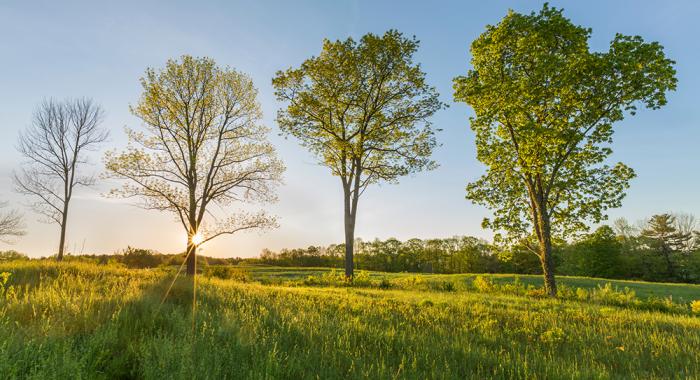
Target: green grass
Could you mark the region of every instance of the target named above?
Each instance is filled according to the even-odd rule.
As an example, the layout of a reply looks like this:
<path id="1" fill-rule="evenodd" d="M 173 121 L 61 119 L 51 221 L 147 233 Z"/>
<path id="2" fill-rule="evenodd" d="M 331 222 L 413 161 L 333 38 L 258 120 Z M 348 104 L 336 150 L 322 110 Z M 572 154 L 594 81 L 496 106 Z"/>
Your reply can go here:
<path id="1" fill-rule="evenodd" d="M 609 283 L 614 287 L 621 289 L 628 288 L 634 291 L 638 297 L 645 299 L 649 297 L 671 297 L 681 303 L 686 303 L 700 298 L 700 285 L 668 283 L 657 283 L 637 281 L 615 280 L 597 278 L 566 276 L 557 276 L 558 284 L 574 288 L 593 289 L 604 284 Z M 391 280 L 414 277 L 420 278 L 427 282 L 436 281 L 448 281 L 457 285 L 464 284 L 470 284 L 476 276 L 486 277 L 498 284 L 512 283 L 516 278 L 523 284 L 541 287 L 543 282 L 541 275 L 486 274 L 464 274 L 444 275 L 412 273 L 392 273 L 368 271 L 370 278 L 377 279 L 386 278 Z M 299 268 L 264 266 L 250 266 L 245 268 L 255 280 L 283 283 L 290 280 L 299 280 L 311 276 L 317 276 L 333 271 L 328 268 Z M 342 268 L 336 271 L 341 272 Z"/>
<path id="2" fill-rule="evenodd" d="M 595 378 L 700 378 L 700 318 L 691 315 L 644 311 L 579 302 L 475 292 L 466 288 L 451 292 L 343 287 L 306 287 L 293 280 L 321 273 L 306 269 L 250 268 L 253 278 L 285 278 L 277 284 L 242 283 L 229 280 L 198 278 L 197 307 L 193 317 L 191 280 L 178 280 L 165 302 L 161 303 L 173 274 L 167 270 L 132 270 L 86 264 L 25 263 L 0 264 L 0 272 L 11 272 L 10 289 L 0 296 L 0 372 L 3 378 L 70 379 L 116 378 L 171 379 L 209 378 L 214 379 L 384 379 L 403 378 L 428 379 L 501 378 L 584 379 Z M 697 287 L 633 283 L 655 293 L 666 289 L 693 297 Z M 469 276 L 431 276 L 431 281 L 466 281 Z M 387 276 L 397 280 L 410 275 L 372 273 L 375 278 Z M 570 278 L 561 281 L 580 281 L 584 285 L 598 280 Z M 506 275 L 494 279 L 508 281 Z"/>

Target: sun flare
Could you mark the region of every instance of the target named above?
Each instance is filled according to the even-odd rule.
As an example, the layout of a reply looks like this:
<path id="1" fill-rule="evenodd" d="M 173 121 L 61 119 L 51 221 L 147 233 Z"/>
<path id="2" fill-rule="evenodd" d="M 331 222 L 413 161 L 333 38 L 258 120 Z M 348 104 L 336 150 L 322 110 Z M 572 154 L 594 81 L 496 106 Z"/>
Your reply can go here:
<path id="1" fill-rule="evenodd" d="M 196 232 L 191 238 L 192 245 L 193 244 L 197 246 L 203 243 L 204 239 L 204 237 L 200 232 Z"/>

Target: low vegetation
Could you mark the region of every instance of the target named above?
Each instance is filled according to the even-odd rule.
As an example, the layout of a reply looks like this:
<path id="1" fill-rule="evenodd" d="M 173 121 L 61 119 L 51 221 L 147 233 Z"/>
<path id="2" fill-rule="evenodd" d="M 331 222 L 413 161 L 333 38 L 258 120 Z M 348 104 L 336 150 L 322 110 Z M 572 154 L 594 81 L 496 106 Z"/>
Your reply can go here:
<path id="1" fill-rule="evenodd" d="M 193 315 L 191 278 L 178 279 L 164 300 L 176 269 L 129 269 L 113 264 L 27 260 L 0 263 L 0 272 L 4 273 L 0 293 L 0 371 L 6 378 L 230 378 L 616 378 L 691 378 L 700 372 L 700 319 L 697 315 L 698 286 L 632 283 L 642 288 L 673 289 L 673 308 L 639 307 L 650 303 L 649 291 L 642 296 L 618 286 L 623 283 L 579 278 L 562 278 L 564 300 L 539 297 L 541 277 L 488 275 L 425 275 L 371 272 L 359 272 L 351 285 L 340 272 L 331 270 L 259 267 L 208 267 L 197 280 L 197 300 Z M 573 287 L 568 282 L 596 281 L 596 286 Z"/>

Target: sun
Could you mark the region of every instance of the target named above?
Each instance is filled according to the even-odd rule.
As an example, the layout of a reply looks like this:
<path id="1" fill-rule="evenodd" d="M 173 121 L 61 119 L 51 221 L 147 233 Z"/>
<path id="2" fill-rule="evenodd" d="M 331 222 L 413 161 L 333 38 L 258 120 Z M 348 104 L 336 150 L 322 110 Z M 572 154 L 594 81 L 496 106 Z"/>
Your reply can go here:
<path id="1" fill-rule="evenodd" d="M 196 246 L 200 245 L 204 241 L 204 237 L 200 232 L 196 232 L 191 238 L 191 242 Z"/>

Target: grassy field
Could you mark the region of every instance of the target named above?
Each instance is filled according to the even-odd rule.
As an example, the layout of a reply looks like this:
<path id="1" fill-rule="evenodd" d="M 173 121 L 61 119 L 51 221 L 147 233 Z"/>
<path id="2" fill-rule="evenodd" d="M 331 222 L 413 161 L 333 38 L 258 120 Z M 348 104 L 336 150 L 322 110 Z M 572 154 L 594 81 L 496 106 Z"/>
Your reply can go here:
<path id="1" fill-rule="evenodd" d="M 561 276 L 557 277 L 559 284 L 574 288 L 592 289 L 608 283 L 619 289 L 628 288 L 632 290 L 642 299 L 650 297 L 671 297 L 679 302 L 689 302 L 700 298 L 700 285 L 667 283 L 656 283 L 636 281 L 614 280 L 584 277 Z M 542 286 L 542 275 L 483 274 L 457 274 L 451 275 L 404 273 L 389 273 L 368 271 L 367 274 L 373 279 L 396 279 L 416 277 L 422 279 L 426 282 L 453 282 L 458 289 L 462 285 L 470 285 L 476 276 L 480 276 L 491 279 L 494 283 L 503 284 L 512 283 L 516 278 L 525 285 Z M 327 268 L 298 268 L 263 266 L 251 266 L 245 268 L 255 280 L 284 283 L 286 281 L 303 279 L 309 276 L 319 276 L 334 270 Z"/>
<path id="2" fill-rule="evenodd" d="M 114 378 L 173 379 L 209 378 L 214 379 L 389 379 L 402 378 L 429 379 L 500 378 L 582 379 L 633 378 L 641 379 L 700 378 L 700 318 L 684 310 L 672 312 L 647 311 L 574 300 L 560 300 L 473 290 L 474 277 L 467 275 L 417 277 L 413 275 L 370 273 L 367 287 L 305 285 L 330 276 L 322 269 L 249 268 L 251 282 L 198 277 L 196 310 L 193 314 L 191 280 L 178 280 L 163 303 L 163 298 L 173 277 L 172 270 L 134 270 L 77 263 L 27 262 L 0 264 L 0 271 L 11 275 L 0 291 L 0 372 L 3 378 L 70 379 Z M 697 286 L 623 283 L 652 295 L 670 295 L 687 300 L 700 298 Z M 596 288 L 601 280 L 570 278 L 561 281 Z M 446 290 L 421 286 L 430 282 L 463 284 Z M 497 276 L 490 281 L 508 283 L 513 277 Z M 536 278 L 521 276 L 519 281 L 536 283 Z"/>

